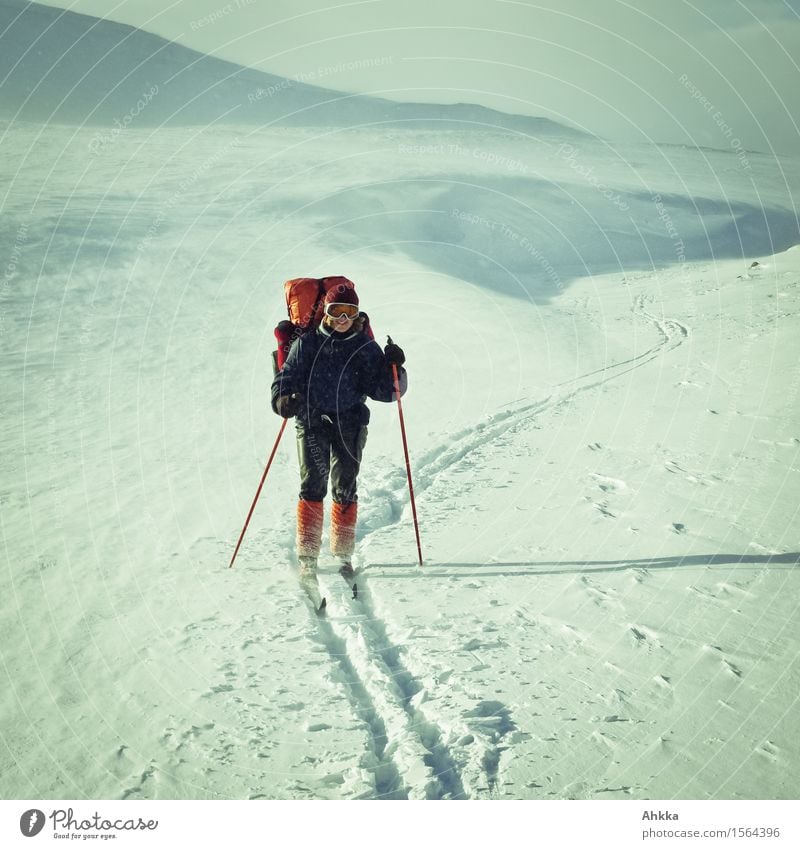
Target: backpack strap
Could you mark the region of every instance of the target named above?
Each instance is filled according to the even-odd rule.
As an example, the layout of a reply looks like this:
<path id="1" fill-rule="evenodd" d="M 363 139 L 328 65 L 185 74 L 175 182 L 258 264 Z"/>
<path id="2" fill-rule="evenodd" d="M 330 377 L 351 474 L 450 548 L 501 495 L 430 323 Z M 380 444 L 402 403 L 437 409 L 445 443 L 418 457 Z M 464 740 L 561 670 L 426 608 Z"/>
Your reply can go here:
<path id="1" fill-rule="evenodd" d="M 328 278 L 320 278 L 318 281 L 318 291 L 317 298 L 314 304 L 311 321 L 313 321 L 320 307 L 324 300 L 326 293 L 324 287 L 324 281 Z"/>

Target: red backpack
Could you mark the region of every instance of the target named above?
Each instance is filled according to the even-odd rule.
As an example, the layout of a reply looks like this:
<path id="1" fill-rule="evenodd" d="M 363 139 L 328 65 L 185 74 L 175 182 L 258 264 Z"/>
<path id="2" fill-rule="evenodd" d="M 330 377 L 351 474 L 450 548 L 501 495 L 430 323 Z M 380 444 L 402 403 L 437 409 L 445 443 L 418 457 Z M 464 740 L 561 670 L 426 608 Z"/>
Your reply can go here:
<path id="1" fill-rule="evenodd" d="M 273 352 L 273 363 L 276 375 L 282 368 L 292 344 L 298 338 L 308 331 L 316 329 L 322 320 L 324 312 L 324 300 L 328 291 L 337 286 L 343 286 L 354 289 L 354 283 L 342 275 L 322 278 L 301 277 L 287 280 L 284 285 L 285 297 L 289 319 L 279 322 L 274 332 L 278 345 L 277 351 Z M 364 324 L 364 330 L 370 338 L 374 338 L 366 315 L 362 314 L 366 320 Z"/>

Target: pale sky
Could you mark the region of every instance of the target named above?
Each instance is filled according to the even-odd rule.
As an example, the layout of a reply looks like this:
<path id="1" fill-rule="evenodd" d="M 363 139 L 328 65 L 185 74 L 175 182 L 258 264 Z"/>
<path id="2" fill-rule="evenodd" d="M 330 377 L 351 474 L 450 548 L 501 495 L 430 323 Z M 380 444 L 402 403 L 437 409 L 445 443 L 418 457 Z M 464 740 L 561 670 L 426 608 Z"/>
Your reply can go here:
<path id="1" fill-rule="evenodd" d="M 207 53 L 275 74 L 342 91 L 366 93 L 405 101 L 474 102 L 505 111 L 548 117 L 613 139 L 690 143 L 725 148 L 732 146 L 787 153 L 800 153 L 800 0 L 438 0 L 359 0 L 347 2 L 312 0 L 67 0 L 48 4 L 130 24 Z"/>

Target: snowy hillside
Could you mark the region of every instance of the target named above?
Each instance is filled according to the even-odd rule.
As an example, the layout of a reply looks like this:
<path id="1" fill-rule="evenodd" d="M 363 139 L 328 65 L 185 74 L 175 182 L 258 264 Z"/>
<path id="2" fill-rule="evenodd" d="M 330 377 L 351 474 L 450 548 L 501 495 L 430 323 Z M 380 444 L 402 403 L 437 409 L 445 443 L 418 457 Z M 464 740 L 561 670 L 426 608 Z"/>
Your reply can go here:
<path id="1" fill-rule="evenodd" d="M 291 79 L 261 72 L 200 53 L 133 27 L 22 0 L 0 0 L 0 116 L 21 120 L 107 126 L 110 135 L 133 126 L 240 124 L 311 126 L 360 126 L 374 124 L 442 128 L 485 126 L 500 127 L 535 136 L 583 137 L 582 133 L 542 118 L 508 114 L 473 104 L 400 103 L 376 97 L 354 96 L 310 84 L 302 78 Z M 337 69 L 324 67 L 313 72 L 313 78 L 328 79 Z"/>
<path id="2" fill-rule="evenodd" d="M 60 129 L 14 123 L 3 132 L 2 489 L 3 796 L 45 798 L 795 798 L 798 790 L 798 576 L 800 251 L 793 197 L 799 163 L 753 156 L 745 170 L 731 152 L 518 141 L 504 134 L 304 130 L 129 130 L 98 146 L 96 129 Z M 426 566 L 417 568 L 396 410 L 375 403 L 361 481 L 360 600 L 352 601 L 327 560 L 320 580 L 329 600 L 328 619 L 315 618 L 295 581 L 292 551 L 298 469 L 289 427 L 234 570 L 225 568 L 280 422 L 267 407 L 273 325 L 282 317 L 282 280 L 293 275 L 328 273 L 354 278 L 380 339 L 388 332 L 407 350 L 410 388 L 405 405 Z"/>

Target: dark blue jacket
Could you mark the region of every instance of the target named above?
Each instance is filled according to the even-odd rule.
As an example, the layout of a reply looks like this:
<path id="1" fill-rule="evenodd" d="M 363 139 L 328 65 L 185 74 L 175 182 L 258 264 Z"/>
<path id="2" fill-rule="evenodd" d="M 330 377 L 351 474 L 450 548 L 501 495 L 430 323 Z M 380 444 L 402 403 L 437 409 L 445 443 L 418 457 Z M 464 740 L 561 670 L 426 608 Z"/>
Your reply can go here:
<path id="1" fill-rule="evenodd" d="M 271 391 L 273 411 L 277 412 L 276 403 L 280 396 L 298 393 L 303 401 L 297 417 L 300 422 L 311 427 L 322 425 L 324 415 L 343 428 L 367 425 L 370 413 L 365 403 L 367 397 L 377 401 L 392 402 L 395 398 L 392 370 L 379 345 L 362 332 L 351 331 L 344 334 L 330 331 L 321 324 L 316 330 L 305 334 L 294 342 L 282 370 L 273 381 Z M 407 388 L 407 376 L 404 368 L 399 367 L 401 396 Z"/>

